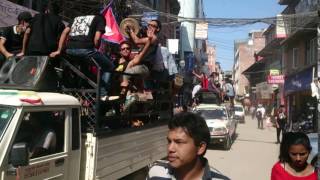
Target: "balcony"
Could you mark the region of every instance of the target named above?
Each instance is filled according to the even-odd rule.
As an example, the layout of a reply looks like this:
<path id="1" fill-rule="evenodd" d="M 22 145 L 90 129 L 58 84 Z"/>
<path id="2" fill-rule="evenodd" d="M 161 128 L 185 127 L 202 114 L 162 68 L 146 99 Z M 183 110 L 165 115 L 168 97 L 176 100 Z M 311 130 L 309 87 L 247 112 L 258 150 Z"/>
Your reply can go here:
<path id="1" fill-rule="evenodd" d="M 280 42 L 287 37 L 287 33 L 284 24 L 283 16 L 281 15 L 277 15 L 276 25 L 271 24 L 266 30 L 263 34 L 264 35 L 266 40 L 266 44 L 264 48 L 259 51 L 257 55 L 260 56 L 265 57 L 272 54 L 274 50 L 275 50 L 280 46 Z"/>

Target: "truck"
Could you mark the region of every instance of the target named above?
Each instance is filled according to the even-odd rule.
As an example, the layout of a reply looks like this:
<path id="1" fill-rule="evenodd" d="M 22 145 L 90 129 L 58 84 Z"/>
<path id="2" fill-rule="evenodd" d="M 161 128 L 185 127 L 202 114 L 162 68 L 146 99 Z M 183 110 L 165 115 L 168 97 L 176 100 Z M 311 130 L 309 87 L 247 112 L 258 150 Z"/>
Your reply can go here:
<path id="1" fill-rule="evenodd" d="M 72 62 L 62 57 L 59 67 L 51 66 L 48 57 L 23 57 L 26 59 L 7 65 L 5 72 L 11 74 L 6 81 L 1 77 L 0 102 L 0 180 L 21 179 L 61 179 L 70 180 L 117 179 L 130 176 L 146 167 L 151 163 L 166 156 L 166 146 L 167 120 L 171 118 L 173 112 L 170 88 L 165 81 L 164 85 L 153 92 L 153 100 L 138 101 L 126 112 L 119 112 L 117 100 L 113 101 L 101 102 L 99 96 L 99 70 L 95 81 L 89 78 Z M 45 75 L 49 68 L 55 74 L 63 74 L 53 88 L 49 90 L 39 82 L 48 80 Z M 73 81 L 81 80 L 87 84 L 85 88 L 81 86 L 68 87 L 63 81 L 72 77 L 77 77 Z M 18 76 L 25 80 L 14 81 L 14 73 L 18 69 Z M 32 80 L 26 78 L 31 71 L 33 73 Z M 1 68 L 0 76 L 4 77 L 1 73 L 4 73 Z M 138 121 L 138 126 L 133 124 Z M 39 85 L 36 89 L 33 85 Z M 36 146 L 40 143 L 40 147 Z"/>

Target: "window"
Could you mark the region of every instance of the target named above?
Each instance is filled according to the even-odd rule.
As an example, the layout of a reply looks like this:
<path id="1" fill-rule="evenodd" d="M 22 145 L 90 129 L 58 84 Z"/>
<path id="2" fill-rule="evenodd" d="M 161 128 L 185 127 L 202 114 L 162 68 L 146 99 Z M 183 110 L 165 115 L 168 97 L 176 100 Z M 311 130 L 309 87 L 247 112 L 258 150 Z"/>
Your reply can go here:
<path id="1" fill-rule="evenodd" d="M 72 150 L 78 150 L 80 147 L 80 129 L 79 114 L 78 109 L 72 109 Z"/>
<path id="2" fill-rule="evenodd" d="M 64 111 L 42 111 L 40 112 L 28 112 L 24 114 L 24 115 L 14 142 L 16 143 L 20 142 L 24 142 L 28 144 L 30 157 L 31 159 L 57 153 L 64 151 L 65 115 Z"/>
<path id="3" fill-rule="evenodd" d="M 293 58 L 292 63 L 292 68 L 297 68 L 298 64 L 298 48 L 293 48 L 293 53 L 292 60 Z"/>
<path id="4" fill-rule="evenodd" d="M 310 43 L 310 64 L 312 64 L 316 62 L 317 58 L 317 38 L 315 38 L 311 40 Z"/>
<path id="5" fill-rule="evenodd" d="M 12 107 L 1 106 L 0 109 L 0 142 L 1 140 L 2 134 L 4 133 L 15 112 L 16 109 Z"/>

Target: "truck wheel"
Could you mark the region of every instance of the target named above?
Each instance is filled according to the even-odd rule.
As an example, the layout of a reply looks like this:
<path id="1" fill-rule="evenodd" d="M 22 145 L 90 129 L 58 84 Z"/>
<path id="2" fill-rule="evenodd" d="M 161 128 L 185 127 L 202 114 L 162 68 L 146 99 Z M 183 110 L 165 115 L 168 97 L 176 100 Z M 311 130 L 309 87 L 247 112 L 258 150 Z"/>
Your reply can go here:
<path id="1" fill-rule="evenodd" d="M 224 148 L 225 150 L 229 150 L 231 147 L 231 139 L 228 135 L 226 139 L 226 141 L 224 143 Z"/>

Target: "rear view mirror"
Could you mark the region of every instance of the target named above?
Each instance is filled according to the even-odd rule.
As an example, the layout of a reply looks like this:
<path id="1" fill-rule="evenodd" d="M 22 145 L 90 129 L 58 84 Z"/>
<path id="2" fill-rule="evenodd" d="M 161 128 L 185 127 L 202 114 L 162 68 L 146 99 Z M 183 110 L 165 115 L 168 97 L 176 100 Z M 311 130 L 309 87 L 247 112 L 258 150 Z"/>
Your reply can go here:
<path id="1" fill-rule="evenodd" d="M 29 163 L 29 156 L 27 143 L 15 143 L 12 147 L 10 155 L 10 162 L 14 167 L 23 166 L 27 166 Z"/>

